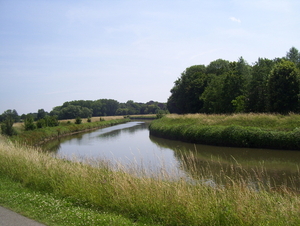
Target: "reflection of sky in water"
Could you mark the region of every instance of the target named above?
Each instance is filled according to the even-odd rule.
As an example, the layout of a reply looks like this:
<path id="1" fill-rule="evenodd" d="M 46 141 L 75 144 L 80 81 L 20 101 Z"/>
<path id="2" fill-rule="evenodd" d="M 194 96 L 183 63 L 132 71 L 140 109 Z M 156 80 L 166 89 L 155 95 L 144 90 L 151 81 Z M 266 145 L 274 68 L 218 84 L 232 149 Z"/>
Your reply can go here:
<path id="1" fill-rule="evenodd" d="M 149 138 L 149 132 L 147 124 L 139 122 L 130 122 L 128 123 L 114 126 L 102 129 L 89 133 L 84 134 L 81 136 L 61 143 L 57 155 L 69 158 L 75 156 L 81 158 L 93 158 L 91 159 L 102 158 L 117 161 L 125 165 L 127 164 L 134 163 L 138 166 L 143 166 L 152 171 L 163 166 L 166 167 L 167 171 L 171 170 L 174 171 L 178 170 L 179 163 L 175 157 L 172 149 L 161 147 L 154 143 Z"/>

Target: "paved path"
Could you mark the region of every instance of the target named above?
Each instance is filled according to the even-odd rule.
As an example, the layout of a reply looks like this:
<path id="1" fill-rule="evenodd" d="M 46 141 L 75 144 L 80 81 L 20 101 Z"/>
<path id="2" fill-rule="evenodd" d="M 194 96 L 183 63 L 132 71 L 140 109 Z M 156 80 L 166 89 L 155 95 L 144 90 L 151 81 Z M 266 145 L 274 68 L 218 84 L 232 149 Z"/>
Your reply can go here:
<path id="1" fill-rule="evenodd" d="M 42 224 L 30 219 L 23 216 L 10 210 L 0 206 L 0 226 L 44 226 L 46 225 Z"/>

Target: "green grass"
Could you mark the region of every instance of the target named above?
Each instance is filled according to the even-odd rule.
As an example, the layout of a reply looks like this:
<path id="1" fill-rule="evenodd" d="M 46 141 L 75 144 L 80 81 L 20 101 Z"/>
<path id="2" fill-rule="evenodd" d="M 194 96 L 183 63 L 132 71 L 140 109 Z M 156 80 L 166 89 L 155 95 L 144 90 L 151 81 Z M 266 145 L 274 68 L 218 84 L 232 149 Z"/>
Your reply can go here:
<path id="1" fill-rule="evenodd" d="M 14 181 L 19 182 L 18 189 L 25 188 L 30 193 L 28 198 L 21 199 L 20 203 L 13 204 L 14 201 L 0 201 L 4 203 L 12 203 L 16 208 L 20 205 L 20 210 L 26 207 L 26 202 L 33 202 L 35 195 L 40 195 L 37 202 L 44 210 L 33 216 L 39 220 L 44 219 L 48 222 L 57 219 L 65 219 L 66 215 L 70 214 L 70 225 L 80 225 L 78 217 L 88 219 L 91 213 L 103 220 L 106 217 L 118 223 L 124 220 L 129 226 L 133 221 L 135 225 L 147 224 L 166 225 L 300 225 L 300 199 L 299 195 L 284 187 L 275 191 L 270 187 L 265 186 L 258 181 L 255 187 L 251 186 L 253 182 L 237 177 L 233 178 L 224 176 L 220 170 L 221 183 L 215 186 L 206 185 L 203 181 L 212 176 L 208 166 L 196 180 L 189 181 L 182 178 L 174 181 L 174 175 L 167 174 L 164 169 L 150 177 L 143 173 L 143 170 L 133 165 L 129 169 L 119 164 L 115 164 L 102 160 L 88 160 L 84 163 L 75 160 L 71 162 L 63 159 L 54 158 L 49 154 L 44 153 L 40 150 L 12 143 L 4 139 L 0 139 L 0 175 L 4 175 Z M 8 186 L 1 186 L 1 200 L 8 198 Z M 17 197 L 26 196 L 19 193 Z M 19 200 L 19 198 L 11 198 L 11 200 Z M 194 161 L 191 157 L 188 161 Z M 61 223 L 53 223 L 54 226 Z"/>
<path id="2" fill-rule="evenodd" d="M 291 114 L 286 116 L 280 115 L 254 114 L 219 115 L 218 115 L 193 114 L 195 115 L 169 115 L 158 120 L 153 121 L 150 126 L 150 134 L 161 137 L 195 143 L 225 146 L 234 146 L 241 147 L 262 148 L 287 149 L 300 150 L 300 115 Z"/>
<path id="3" fill-rule="evenodd" d="M 65 136 L 80 132 L 106 127 L 130 121 L 130 119 L 126 119 L 124 118 L 122 119 L 113 119 L 106 121 L 97 121 L 89 123 L 77 124 L 73 124 L 62 123 L 58 126 L 54 127 L 49 127 L 38 129 L 37 129 L 30 131 L 23 131 L 19 133 L 15 136 L 12 136 L 11 139 L 12 141 L 21 143 L 25 143 L 29 145 L 38 145 L 52 139 L 55 139 L 62 136 Z"/>
<path id="4" fill-rule="evenodd" d="M 4 206 L 32 219 L 36 220 L 47 225 L 59 225 L 63 226 L 76 225 L 113 225 L 117 226 L 122 225 L 150 225 L 139 222 L 135 223 L 131 220 L 116 213 L 109 213 L 102 210 L 98 210 L 98 208 L 87 203 L 82 202 L 79 200 L 73 200 L 69 198 L 64 198 L 57 196 L 52 193 L 47 193 L 30 189 L 25 187 L 20 183 L 12 180 L 6 176 L 0 175 L 0 205 Z"/>
<path id="5" fill-rule="evenodd" d="M 130 115 L 129 118 L 133 120 L 145 120 L 149 119 L 150 120 L 157 119 L 157 115 L 153 114 L 148 114 L 150 115 Z"/>

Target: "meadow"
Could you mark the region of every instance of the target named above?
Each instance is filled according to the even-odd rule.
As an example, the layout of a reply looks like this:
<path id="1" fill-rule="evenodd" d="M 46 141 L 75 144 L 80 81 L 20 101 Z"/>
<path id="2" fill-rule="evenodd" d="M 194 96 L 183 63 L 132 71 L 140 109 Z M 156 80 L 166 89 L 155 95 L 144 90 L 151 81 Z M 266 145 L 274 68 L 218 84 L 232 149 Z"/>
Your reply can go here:
<path id="1" fill-rule="evenodd" d="M 153 121 L 149 127 L 151 135 L 157 136 L 165 138 L 184 141 L 194 143 L 225 146 L 260 148 L 283 149 L 300 150 L 300 115 L 294 114 L 287 115 L 271 114 L 245 114 L 223 115 L 190 114 L 186 115 L 180 115 L 170 114 L 158 120 Z"/>
<path id="2" fill-rule="evenodd" d="M 34 214 L 34 210 L 26 212 L 40 221 L 45 222 L 49 225 L 94 225 L 93 222 L 100 221 L 99 225 L 115 225 L 123 219 L 126 225 L 300 225 L 300 199 L 299 194 L 284 187 L 275 190 L 258 182 L 255 187 L 249 185 L 248 181 L 238 177 L 232 178 L 222 175 L 222 171 L 220 171 L 221 184 L 214 186 L 203 182 L 211 173 L 208 166 L 196 180 L 189 180 L 185 178 L 175 179 L 173 174 L 167 174 L 163 168 L 152 176 L 143 174 L 144 170 L 133 165 L 125 167 L 118 163 L 111 162 L 101 159 L 87 159 L 83 162 L 75 159 L 72 161 L 56 158 L 40 149 L 18 144 L 1 137 L 0 142 L 0 181 L 12 180 L 29 190 L 28 199 L 24 198 L 20 199 L 17 204 L 10 201 L 11 205 L 22 206 L 26 202 L 32 202 L 37 199 L 40 204 L 38 214 Z M 1 190 L 0 203 L 6 203 L 11 191 L 0 186 Z M 58 219 L 64 219 L 65 223 L 59 223 Z M 36 194 L 39 198 L 29 198 Z M 102 219 L 112 219 L 105 223 Z M 36 208 L 37 204 L 32 204 L 32 208 Z M 194 161 L 190 157 L 187 161 Z M 58 200 L 52 202 L 48 200 Z M 60 213 L 65 213 L 63 217 Z M 72 218 L 68 220 L 68 215 Z"/>

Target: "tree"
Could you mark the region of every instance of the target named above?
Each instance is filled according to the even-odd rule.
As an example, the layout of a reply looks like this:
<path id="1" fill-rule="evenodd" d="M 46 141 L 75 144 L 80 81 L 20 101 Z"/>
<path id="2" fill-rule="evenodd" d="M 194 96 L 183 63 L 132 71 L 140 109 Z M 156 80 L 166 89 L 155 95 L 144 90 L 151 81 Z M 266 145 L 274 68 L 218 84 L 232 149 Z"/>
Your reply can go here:
<path id="1" fill-rule="evenodd" d="M 9 110 L 4 111 L 2 115 L 1 114 L 1 118 L 0 122 L 1 121 L 7 120 L 6 119 L 8 115 L 15 121 L 13 122 L 18 122 L 20 121 L 20 117 L 15 109 L 11 110 L 12 109 L 7 109 Z"/>
<path id="2" fill-rule="evenodd" d="M 206 68 L 206 73 L 209 74 L 214 74 L 218 76 L 223 74 L 229 71 L 230 71 L 230 62 L 226 60 L 221 59 L 217 59 L 217 60 L 211 62 Z"/>
<path id="3" fill-rule="evenodd" d="M 291 47 L 293 48 L 290 48 L 289 52 L 287 52 L 286 57 L 286 59 L 296 64 L 297 65 L 299 65 L 300 61 L 300 54 L 298 50 L 299 49 L 294 48 L 296 47 Z"/>
<path id="4" fill-rule="evenodd" d="M 269 59 L 263 58 L 259 58 L 252 68 L 252 77 L 249 84 L 246 98 L 246 111 L 249 112 L 267 112 L 268 110 L 267 105 L 268 107 L 268 83 L 269 75 L 275 63 L 275 62 Z"/>
<path id="5" fill-rule="evenodd" d="M 13 115 L 7 115 L 6 114 L 5 119 L 1 125 L 1 133 L 8 136 L 11 136 L 16 134 L 16 132 L 13 127 L 14 121 L 13 117 L 11 116 Z"/>
<path id="6" fill-rule="evenodd" d="M 47 111 L 46 113 L 44 109 L 39 109 L 37 115 L 37 120 L 45 118 L 45 116 L 47 115 Z"/>
<path id="7" fill-rule="evenodd" d="M 205 89 L 205 90 L 200 97 L 200 98 L 203 102 L 203 107 L 202 112 L 209 113 L 223 113 L 222 104 L 222 93 L 225 77 L 225 75 L 222 75 L 218 76 L 214 75 L 212 79 L 208 85 Z"/>
<path id="8" fill-rule="evenodd" d="M 61 119 L 73 119 L 77 117 L 87 118 L 92 116 L 92 110 L 88 108 L 79 106 L 77 105 L 67 105 L 67 107 L 62 108 L 59 112 L 58 118 Z"/>
<path id="9" fill-rule="evenodd" d="M 76 117 L 75 122 L 75 124 L 81 124 L 82 123 L 82 119 L 80 117 Z"/>
<path id="10" fill-rule="evenodd" d="M 206 69 L 204 65 L 195 65 L 188 68 L 182 73 L 180 78 L 179 78 L 174 82 L 174 86 L 171 90 L 171 95 L 168 100 L 167 104 L 169 112 L 176 113 L 195 113 L 199 112 L 203 107 L 203 101 L 198 97 L 202 94 L 210 79 L 210 76 L 207 76 Z"/>
<path id="11" fill-rule="evenodd" d="M 34 120 L 32 115 L 28 114 L 24 122 L 25 131 L 32 130 L 36 129 L 36 124 L 35 126 Z"/>
<path id="12" fill-rule="evenodd" d="M 269 108 L 270 112 L 274 112 L 281 113 L 285 114 L 291 112 L 297 112 L 298 110 L 299 81 L 299 73 L 294 63 L 290 61 L 283 60 L 277 64 L 271 72 L 268 83 L 269 99 Z"/>
<path id="13" fill-rule="evenodd" d="M 236 113 L 240 113 L 245 112 L 245 96 L 241 95 L 237 97 L 233 100 L 231 102 L 234 108 L 234 112 Z"/>

